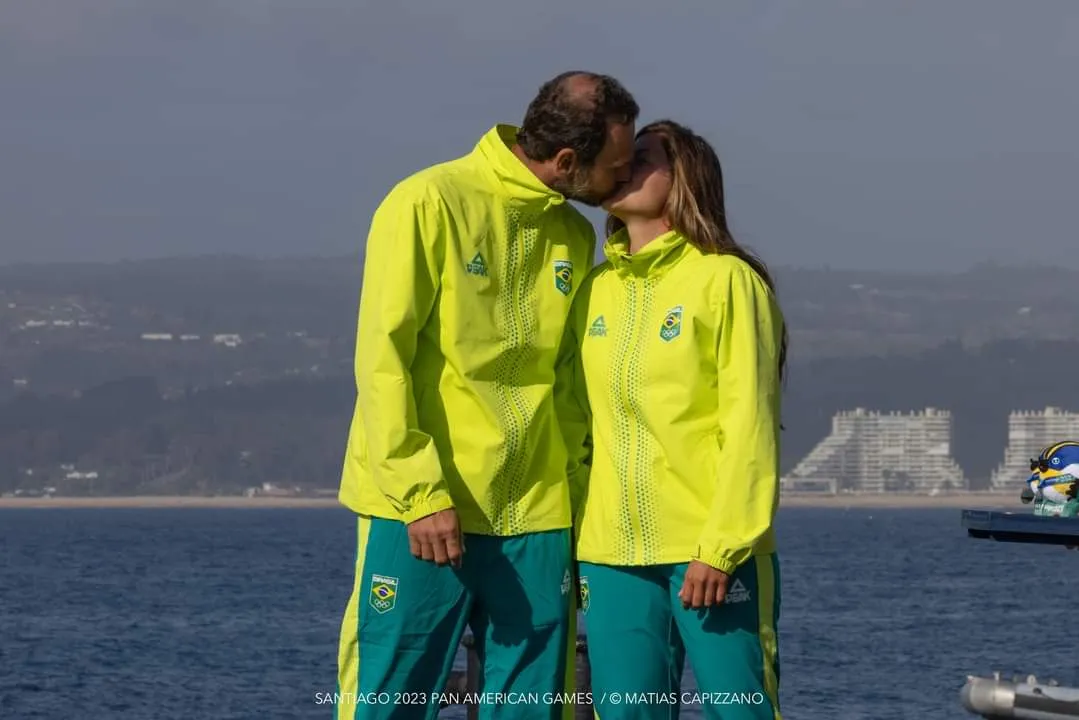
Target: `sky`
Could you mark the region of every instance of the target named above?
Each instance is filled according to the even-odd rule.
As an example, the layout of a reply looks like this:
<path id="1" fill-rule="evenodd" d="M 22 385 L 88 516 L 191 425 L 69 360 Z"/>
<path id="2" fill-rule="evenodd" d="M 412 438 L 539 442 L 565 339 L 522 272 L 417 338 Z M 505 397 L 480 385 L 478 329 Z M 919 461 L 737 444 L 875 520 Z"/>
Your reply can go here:
<path id="1" fill-rule="evenodd" d="M 0 262 L 105 261 L 219 253 L 271 256 L 360 255 L 372 210 L 395 182 L 425 166 L 465 154 L 496 122 L 518 123 L 540 83 L 565 69 L 583 69 L 614 74 L 636 95 L 643 121 L 669 116 L 692 127 L 715 145 L 724 164 L 728 214 L 736 237 L 777 266 L 953 271 L 982 263 L 1079 265 L 1073 212 L 1079 189 L 1079 3 L 1074 0 L 677 0 L 668 4 L 635 0 L 546 0 L 534 3 L 420 0 L 0 0 Z"/>

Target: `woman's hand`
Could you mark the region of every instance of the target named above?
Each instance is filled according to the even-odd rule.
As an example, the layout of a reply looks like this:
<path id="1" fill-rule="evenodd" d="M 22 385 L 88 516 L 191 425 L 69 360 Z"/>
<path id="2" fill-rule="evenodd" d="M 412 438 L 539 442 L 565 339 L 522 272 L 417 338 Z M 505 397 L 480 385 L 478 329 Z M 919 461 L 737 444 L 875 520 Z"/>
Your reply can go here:
<path id="1" fill-rule="evenodd" d="M 692 560 L 686 571 L 683 585 L 679 593 L 684 608 L 704 608 L 722 604 L 726 595 L 729 576 L 725 573 L 697 560 Z"/>

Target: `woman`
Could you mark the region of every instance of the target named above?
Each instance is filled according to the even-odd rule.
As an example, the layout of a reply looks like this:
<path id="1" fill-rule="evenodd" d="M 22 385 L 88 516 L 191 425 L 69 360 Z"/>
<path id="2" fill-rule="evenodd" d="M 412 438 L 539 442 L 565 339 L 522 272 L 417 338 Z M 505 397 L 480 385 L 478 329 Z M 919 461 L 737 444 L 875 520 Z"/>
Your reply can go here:
<path id="1" fill-rule="evenodd" d="M 708 143 L 677 123 L 663 120 L 639 131 L 633 177 L 604 207 L 609 211 L 607 258 L 586 280 L 573 307 L 569 343 L 579 351 L 573 365 L 578 382 L 565 384 L 563 398 L 575 391 L 579 414 L 565 423 L 575 510 L 581 603 L 586 619 L 594 701 L 601 720 L 674 717 L 671 701 L 704 705 L 705 717 L 779 719 L 777 626 L 779 611 L 779 575 L 773 526 L 777 506 L 780 385 L 786 353 L 786 333 L 767 267 L 735 242 L 727 228 L 720 161 Z M 682 666 L 687 654 L 702 695 L 680 693 Z M 625 693 L 653 693 L 631 700 Z"/>

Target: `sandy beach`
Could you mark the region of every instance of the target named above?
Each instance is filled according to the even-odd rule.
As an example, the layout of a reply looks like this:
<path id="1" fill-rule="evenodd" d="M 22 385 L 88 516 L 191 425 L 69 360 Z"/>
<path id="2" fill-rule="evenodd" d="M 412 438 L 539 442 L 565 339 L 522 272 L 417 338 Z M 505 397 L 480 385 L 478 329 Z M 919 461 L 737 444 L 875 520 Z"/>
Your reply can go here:
<path id="1" fill-rule="evenodd" d="M 131 497 L 106 497 L 0 498 L 0 509 L 91 508 L 217 508 L 254 509 L 277 508 L 342 508 L 334 497 L 308 498 L 276 497 L 259 497 L 135 496 Z M 977 509 L 1023 509 L 1016 494 L 972 492 L 933 496 L 909 494 L 846 494 L 833 496 L 789 493 L 781 496 L 781 508 L 865 508 L 898 509 L 964 508 Z"/>
<path id="2" fill-rule="evenodd" d="M 1021 504 L 1018 492 L 1011 493 L 970 492 L 937 495 L 911 494 L 898 493 L 821 495 L 788 493 L 781 496 L 781 507 L 846 508 L 915 509 L 947 508 L 956 509 L 980 509 L 989 510 L 1002 509 L 1013 510 L 1028 507 Z"/>

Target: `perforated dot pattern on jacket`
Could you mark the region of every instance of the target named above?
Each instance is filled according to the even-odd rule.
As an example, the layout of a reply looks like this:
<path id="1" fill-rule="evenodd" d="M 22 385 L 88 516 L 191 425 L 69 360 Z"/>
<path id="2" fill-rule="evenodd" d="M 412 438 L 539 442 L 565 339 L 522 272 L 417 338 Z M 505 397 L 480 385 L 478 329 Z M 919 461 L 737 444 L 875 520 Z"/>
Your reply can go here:
<path id="1" fill-rule="evenodd" d="M 635 428 L 636 441 L 633 476 L 637 510 L 641 532 L 640 538 L 642 559 L 645 564 L 654 563 L 660 551 L 662 540 L 659 534 L 656 497 L 657 493 L 654 465 L 656 450 L 654 439 L 644 419 L 648 413 L 646 392 L 645 369 L 648 365 L 648 348 L 654 344 L 653 334 L 659 329 L 654 320 L 654 300 L 656 279 L 650 278 L 643 282 L 641 307 L 639 320 L 643 331 L 634 343 L 628 365 L 628 402 Z"/>
<path id="2" fill-rule="evenodd" d="M 639 313 L 636 288 L 632 281 L 624 286 L 623 320 L 618 325 L 617 343 L 614 347 L 608 390 L 612 400 L 615 447 L 609 449 L 621 484 L 621 493 L 618 516 L 621 529 L 616 534 L 616 552 L 621 561 L 628 564 L 633 562 L 633 549 L 632 536 L 634 531 L 631 513 L 631 466 L 633 441 L 629 414 L 626 410 L 628 405 L 625 375 L 630 354 L 622 351 L 633 343 Z"/>
<path id="3" fill-rule="evenodd" d="M 538 330 L 536 288 L 533 279 L 536 275 L 535 262 L 543 262 L 542 254 L 536 251 L 540 233 L 535 218 L 523 215 L 515 209 L 507 208 L 505 218 L 507 228 L 505 262 L 497 300 L 499 316 L 505 321 L 505 338 L 500 348 L 495 368 L 495 377 L 501 387 L 497 401 L 497 411 L 506 433 L 506 441 L 499 458 L 500 473 L 493 482 L 496 506 L 496 529 L 512 534 L 523 532 L 526 527 L 517 510 L 530 464 L 526 422 L 535 414 L 534 404 L 520 387 L 523 372 L 535 359 L 535 341 Z"/>

